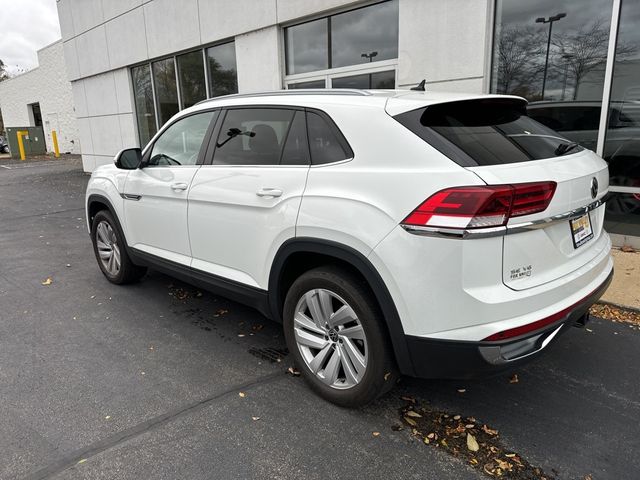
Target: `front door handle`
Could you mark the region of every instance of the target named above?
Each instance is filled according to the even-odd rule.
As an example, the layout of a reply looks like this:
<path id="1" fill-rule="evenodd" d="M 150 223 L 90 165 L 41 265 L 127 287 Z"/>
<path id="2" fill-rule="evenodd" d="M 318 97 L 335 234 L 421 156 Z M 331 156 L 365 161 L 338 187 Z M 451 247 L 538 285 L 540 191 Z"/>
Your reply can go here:
<path id="1" fill-rule="evenodd" d="M 279 197 L 283 194 L 282 190 L 277 188 L 263 187 L 256 192 L 256 195 L 260 197 Z"/>
<path id="2" fill-rule="evenodd" d="M 183 191 L 187 189 L 188 188 L 188 184 L 186 183 L 175 183 L 171 185 L 172 190 L 177 191 Z"/>

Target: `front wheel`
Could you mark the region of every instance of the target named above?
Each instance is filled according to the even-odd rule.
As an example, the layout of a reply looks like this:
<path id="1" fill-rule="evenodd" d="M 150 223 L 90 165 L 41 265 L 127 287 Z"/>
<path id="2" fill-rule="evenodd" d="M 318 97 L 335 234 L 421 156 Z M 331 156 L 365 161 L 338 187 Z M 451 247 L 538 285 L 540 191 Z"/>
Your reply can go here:
<path id="1" fill-rule="evenodd" d="M 327 400 L 344 407 L 356 407 L 368 403 L 392 388 L 396 378 L 396 370 L 383 323 L 383 319 L 375 299 L 364 281 L 350 272 L 334 267 L 321 267 L 306 272 L 293 283 L 286 297 L 284 308 L 284 329 L 288 347 L 304 377 L 315 392 Z"/>
<path id="2" fill-rule="evenodd" d="M 124 284 L 134 282 L 146 274 L 146 268 L 135 265 L 130 259 L 127 253 L 124 237 L 110 212 L 103 210 L 96 214 L 92 222 L 91 235 L 95 255 L 99 266 L 102 272 L 109 281 L 116 284 Z"/>

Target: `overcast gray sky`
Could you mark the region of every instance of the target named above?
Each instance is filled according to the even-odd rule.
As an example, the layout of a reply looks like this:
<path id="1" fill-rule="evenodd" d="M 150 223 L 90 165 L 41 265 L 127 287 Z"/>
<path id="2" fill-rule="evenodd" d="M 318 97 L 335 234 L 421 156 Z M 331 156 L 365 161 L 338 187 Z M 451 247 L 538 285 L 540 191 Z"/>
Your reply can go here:
<path id="1" fill-rule="evenodd" d="M 56 4 L 56 0 L 0 0 L 0 57 L 7 66 L 7 70 L 11 73 L 16 73 L 19 68 L 28 70 L 37 66 L 37 50 L 59 39 L 61 37 Z"/>

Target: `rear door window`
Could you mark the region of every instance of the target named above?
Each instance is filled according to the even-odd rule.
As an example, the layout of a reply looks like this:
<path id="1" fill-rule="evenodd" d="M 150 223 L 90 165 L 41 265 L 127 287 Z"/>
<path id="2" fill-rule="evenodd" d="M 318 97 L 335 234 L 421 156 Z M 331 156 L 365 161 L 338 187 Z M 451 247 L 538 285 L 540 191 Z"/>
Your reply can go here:
<path id="1" fill-rule="evenodd" d="M 516 163 L 549 158 L 559 156 L 562 150 L 557 148 L 562 144 L 569 145 L 570 141 L 558 133 L 527 116 L 525 101 L 506 99 L 479 99 L 437 104 L 401 114 L 394 117 L 399 122 L 453 160 L 463 166 L 480 166 Z M 574 147 L 568 150 L 572 153 L 579 151 L 582 147 Z"/>
<path id="2" fill-rule="evenodd" d="M 213 160 L 213 164 L 234 165 L 279 165 L 289 130 L 294 118 L 295 110 L 271 108 L 243 108 L 228 110 L 225 117 L 217 138 Z"/>

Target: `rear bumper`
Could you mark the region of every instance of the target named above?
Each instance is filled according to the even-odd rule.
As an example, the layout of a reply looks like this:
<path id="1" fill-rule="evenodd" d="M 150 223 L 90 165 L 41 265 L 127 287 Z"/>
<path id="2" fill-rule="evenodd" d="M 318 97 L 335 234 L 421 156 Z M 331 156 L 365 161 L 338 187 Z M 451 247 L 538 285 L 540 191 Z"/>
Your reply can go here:
<path id="1" fill-rule="evenodd" d="M 612 270 L 607 279 L 590 294 L 579 302 L 561 319 L 539 330 L 511 339 L 500 341 L 482 341 L 476 342 L 427 338 L 408 335 L 405 337 L 415 376 L 423 378 L 468 378 L 490 375 L 510 370 L 532 359 L 538 355 L 562 333 L 575 324 L 583 322 L 588 316 L 588 310 L 605 292 L 613 277 Z"/>

